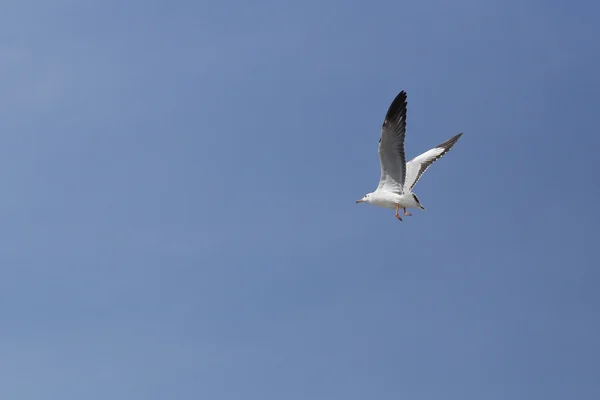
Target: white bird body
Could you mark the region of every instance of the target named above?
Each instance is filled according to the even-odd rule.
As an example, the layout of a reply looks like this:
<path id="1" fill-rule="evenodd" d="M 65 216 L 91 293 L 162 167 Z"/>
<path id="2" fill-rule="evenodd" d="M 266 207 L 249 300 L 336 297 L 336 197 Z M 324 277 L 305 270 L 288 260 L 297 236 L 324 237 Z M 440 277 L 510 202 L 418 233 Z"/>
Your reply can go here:
<path id="1" fill-rule="evenodd" d="M 406 162 L 405 159 L 404 142 L 406 130 L 406 114 L 407 104 L 405 91 L 401 91 L 396 97 L 389 108 L 382 126 L 378 149 L 380 161 L 381 173 L 379 185 L 375 191 L 366 195 L 356 203 L 363 202 L 385 208 L 395 209 L 397 218 L 402 222 L 402 219 L 398 213 L 399 209 L 403 207 L 405 216 L 411 216 L 405 208 L 417 208 L 424 209 L 419 200 L 412 190 L 423 174 L 431 165 L 449 151 L 463 134 L 458 134 L 437 146 Z"/>
<path id="2" fill-rule="evenodd" d="M 401 208 L 419 208 L 424 209 L 417 200 L 415 195 L 413 193 L 403 194 L 399 194 L 383 190 L 379 190 L 369 194 L 369 196 L 363 201 L 365 202 L 379 207 L 391 209 L 396 209 L 396 204 Z"/>

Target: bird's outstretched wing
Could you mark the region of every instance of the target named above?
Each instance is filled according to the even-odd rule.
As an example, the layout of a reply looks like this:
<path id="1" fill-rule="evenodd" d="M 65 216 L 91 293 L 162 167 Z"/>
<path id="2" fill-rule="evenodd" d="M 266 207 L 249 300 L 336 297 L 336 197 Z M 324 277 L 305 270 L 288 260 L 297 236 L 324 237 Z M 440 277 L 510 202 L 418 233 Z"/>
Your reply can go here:
<path id="1" fill-rule="evenodd" d="M 381 172 L 380 181 L 377 190 L 383 190 L 401 194 L 403 190 L 406 175 L 404 142 L 405 138 L 406 126 L 407 98 L 405 91 L 401 91 L 392 102 L 389 108 L 382 126 L 378 150 L 380 161 Z"/>
<path id="2" fill-rule="evenodd" d="M 406 192 L 410 192 L 422 175 L 429 167 L 432 164 L 439 159 L 450 150 L 462 135 L 462 133 L 460 133 L 437 146 L 414 158 L 406 163 L 406 173 L 403 191 Z"/>

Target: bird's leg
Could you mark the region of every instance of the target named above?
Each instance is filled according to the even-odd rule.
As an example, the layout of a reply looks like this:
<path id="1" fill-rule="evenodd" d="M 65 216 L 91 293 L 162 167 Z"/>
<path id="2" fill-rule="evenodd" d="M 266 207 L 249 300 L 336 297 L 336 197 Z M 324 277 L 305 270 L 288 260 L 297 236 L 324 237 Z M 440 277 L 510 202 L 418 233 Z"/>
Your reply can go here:
<path id="1" fill-rule="evenodd" d="M 404 210 L 404 215 L 407 216 L 412 216 L 412 214 L 407 212 L 405 207 L 403 208 Z"/>
<path id="2" fill-rule="evenodd" d="M 402 219 L 399 214 L 398 211 L 399 213 L 399 208 L 400 208 L 399 204 L 396 204 L 396 215 L 395 213 L 396 218 L 400 221 L 402 221 Z"/>

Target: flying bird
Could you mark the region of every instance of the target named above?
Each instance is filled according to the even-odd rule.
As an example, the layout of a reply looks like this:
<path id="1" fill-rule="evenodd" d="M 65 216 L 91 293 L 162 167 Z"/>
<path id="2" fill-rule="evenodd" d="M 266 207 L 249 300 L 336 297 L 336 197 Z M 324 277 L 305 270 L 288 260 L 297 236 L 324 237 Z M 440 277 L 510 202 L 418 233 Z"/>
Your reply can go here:
<path id="1" fill-rule="evenodd" d="M 437 146 L 406 162 L 404 145 L 406 129 L 407 96 L 404 90 L 398 94 L 389 107 L 382 126 L 378 149 L 381 170 L 380 181 L 375 191 L 367 194 L 356 203 L 366 203 L 385 208 L 395 209 L 397 219 L 402 221 L 402 217 L 398 214 L 401 207 L 405 216 L 412 216 L 405 209 L 410 208 L 417 208 L 424 209 L 416 195 L 412 190 L 423 174 L 431 165 L 449 151 L 463 134 L 458 134 Z"/>

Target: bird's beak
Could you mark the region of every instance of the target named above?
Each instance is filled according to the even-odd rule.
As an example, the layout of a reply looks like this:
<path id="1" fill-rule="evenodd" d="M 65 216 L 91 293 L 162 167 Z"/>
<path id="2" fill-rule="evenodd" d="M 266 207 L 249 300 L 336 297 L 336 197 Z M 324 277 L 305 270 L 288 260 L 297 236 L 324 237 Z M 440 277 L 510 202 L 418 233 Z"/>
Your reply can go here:
<path id="1" fill-rule="evenodd" d="M 356 203 L 360 203 L 364 201 L 365 200 L 359 199 L 361 200 L 357 200 Z"/>

